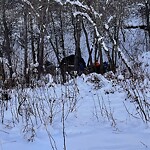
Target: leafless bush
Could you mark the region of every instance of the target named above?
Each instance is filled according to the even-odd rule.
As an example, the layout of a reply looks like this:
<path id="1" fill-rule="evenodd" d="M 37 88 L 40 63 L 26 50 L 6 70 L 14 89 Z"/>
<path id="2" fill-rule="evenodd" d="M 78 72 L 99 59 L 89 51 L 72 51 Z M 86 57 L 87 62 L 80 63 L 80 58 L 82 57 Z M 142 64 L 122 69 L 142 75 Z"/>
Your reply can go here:
<path id="1" fill-rule="evenodd" d="M 149 90 L 149 78 L 148 74 L 145 74 L 141 69 L 141 65 L 136 65 L 134 69 L 135 69 L 135 72 L 134 77 L 120 81 L 119 83 L 124 89 L 127 93 L 129 99 L 130 98 L 134 105 L 135 105 L 137 113 L 141 118 L 144 122 L 146 122 L 150 121 L 150 100 L 148 96 Z"/>
<path id="2" fill-rule="evenodd" d="M 56 91 L 59 90 L 55 88 L 55 84 L 51 87 L 49 81 L 42 81 L 45 83 L 39 82 L 40 86 L 34 86 L 37 88 L 26 88 L 24 87 L 20 88 L 10 89 L 10 99 L 6 101 L 0 99 L 0 110 L 1 120 L 0 120 L 3 125 L 5 125 L 13 127 L 19 125 L 17 124 L 22 124 L 22 132 L 25 139 L 30 142 L 34 141 L 37 135 L 37 131 L 40 127 L 44 127 L 47 133 L 50 140 L 51 146 L 53 150 L 57 150 L 57 147 L 54 139 L 49 128 L 54 123 L 59 120 L 62 123 L 64 144 L 64 150 L 66 146 L 65 122 L 69 115 L 71 113 L 76 110 L 76 106 L 78 102 L 77 99 L 77 95 L 79 92 L 79 90 L 77 86 L 76 79 L 74 79 L 64 84 L 66 85 L 60 85 L 59 92 Z M 9 112 L 9 116 L 5 115 L 5 114 Z"/>
<path id="3" fill-rule="evenodd" d="M 91 75 L 90 73 L 89 79 L 88 77 L 87 81 L 93 84 L 94 88 L 95 89 L 99 89 L 103 87 L 104 85 L 103 79 L 101 78 L 103 78 L 102 75 L 94 73 L 92 73 Z"/>
<path id="4" fill-rule="evenodd" d="M 104 120 L 108 120 L 106 121 L 110 122 L 111 126 L 115 128 L 116 129 L 117 129 L 117 125 L 116 120 L 114 117 L 114 113 L 112 107 L 111 108 L 111 104 L 109 100 L 109 98 L 107 101 L 103 99 L 103 97 L 100 98 L 97 94 L 97 100 L 94 100 L 94 112 L 96 113 L 94 113 L 97 119 L 100 120 L 101 116 Z"/>

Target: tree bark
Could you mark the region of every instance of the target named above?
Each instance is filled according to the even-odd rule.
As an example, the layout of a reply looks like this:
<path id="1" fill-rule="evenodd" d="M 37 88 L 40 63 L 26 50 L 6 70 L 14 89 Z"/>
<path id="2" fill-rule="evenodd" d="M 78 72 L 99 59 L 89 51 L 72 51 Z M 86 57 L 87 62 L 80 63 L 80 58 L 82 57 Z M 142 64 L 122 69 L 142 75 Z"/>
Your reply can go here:
<path id="1" fill-rule="evenodd" d="M 85 35 L 87 48 L 89 55 L 88 63 L 86 63 L 92 65 L 92 55 L 89 42 L 87 30 L 86 30 L 83 20 L 82 22 L 82 27 Z"/>
<path id="2" fill-rule="evenodd" d="M 13 71 L 12 66 L 11 53 L 12 51 L 10 39 L 10 28 L 9 30 L 8 25 L 6 19 L 5 0 L 1 1 L 3 2 L 2 5 L 3 3 L 3 8 L 2 12 L 3 12 L 2 20 L 4 27 L 4 39 L 3 46 L 3 50 L 6 54 L 8 61 L 8 66 L 10 74 L 10 80 L 12 80 Z M 12 83 L 9 84 L 12 85 Z"/>
<path id="3" fill-rule="evenodd" d="M 81 27 L 82 21 L 81 16 L 76 16 L 76 18 L 74 18 L 74 23 L 75 21 L 74 26 L 74 32 L 75 46 L 75 54 L 74 67 L 75 71 L 78 71 L 79 69 L 79 60 L 81 57 L 81 50 L 80 46 L 81 32 Z"/>

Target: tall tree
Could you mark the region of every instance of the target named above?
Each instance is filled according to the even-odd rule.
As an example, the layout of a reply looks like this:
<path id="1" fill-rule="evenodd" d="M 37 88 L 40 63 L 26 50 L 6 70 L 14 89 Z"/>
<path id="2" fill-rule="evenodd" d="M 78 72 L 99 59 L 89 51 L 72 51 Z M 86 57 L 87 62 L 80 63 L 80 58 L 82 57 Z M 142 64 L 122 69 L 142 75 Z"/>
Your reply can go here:
<path id="1" fill-rule="evenodd" d="M 12 27 L 8 25 L 8 23 L 6 13 L 6 7 L 7 5 L 6 0 L 2 0 L 2 21 L 4 29 L 3 32 L 4 30 L 4 36 L 3 45 L 2 49 L 3 47 L 3 53 L 5 53 L 5 57 L 7 57 L 8 61 L 9 74 L 11 81 L 12 79 L 13 72 L 12 65 L 12 60 L 11 56 L 12 52 L 11 41 L 11 28 L 9 27 Z M 12 84 L 11 82 L 10 84 Z"/>

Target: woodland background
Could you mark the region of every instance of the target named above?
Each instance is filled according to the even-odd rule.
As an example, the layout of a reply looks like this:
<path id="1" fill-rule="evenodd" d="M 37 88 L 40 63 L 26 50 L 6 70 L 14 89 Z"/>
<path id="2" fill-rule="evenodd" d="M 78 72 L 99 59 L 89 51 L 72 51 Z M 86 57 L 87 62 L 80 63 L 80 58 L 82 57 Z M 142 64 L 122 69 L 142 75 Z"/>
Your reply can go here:
<path id="1" fill-rule="evenodd" d="M 101 70 L 104 61 L 109 62 L 113 73 L 126 71 L 129 76 L 137 73 L 137 70 L 135 66 L 139 65 L 137 61 L 138 55 L 144 52 L 149 51 L 150 43 L 150 2 L 146 0 L 121 0 L 106 1 L 96 0 L 92 1 L 88 0 L 74 1 L 42 0 L 1 0 L 0 3 L 0 46 L 1 68 L 1 77 L 6 87 L 16 86 L 15 83 L 27 86 L 31 84 L 35 80 L 39 80 L 45 72 L 45 62 L 48 61 L 55 66 L 58 67 L 62 59 L 63 58 L 71 54 L 75 54 L 75 70 L 78 70 L 78 58 L 82 57 L 86 60 L 86 65 L 89 66 L 95 62 L 98 59 L 101 65 Z M 56 75 L 56 71 L 50 71 L 51 74 Z M 62 73 L 60 68 L 60 75 Z"/>

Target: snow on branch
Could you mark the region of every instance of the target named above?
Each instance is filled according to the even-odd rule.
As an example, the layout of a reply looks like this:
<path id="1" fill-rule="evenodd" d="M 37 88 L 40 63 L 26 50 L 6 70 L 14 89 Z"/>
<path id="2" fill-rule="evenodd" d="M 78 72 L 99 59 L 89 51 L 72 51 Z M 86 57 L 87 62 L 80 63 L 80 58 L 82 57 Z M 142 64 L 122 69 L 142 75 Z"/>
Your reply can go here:
<path id="1" fill-rule="evenodd" d="M 96 36 L 98 42 L 101 43 L 101 44 L 106 52 L 109 52 L 109 50 L 106 45 L 104 41 L 103 42 L 103 37 L 101 36 L 96 25 L 96 24 L 92 19 L 87 13 L 77 12 L 76 13 L 75 11 L 74 16 L 80 15 L 86 17 L 84 18 L 88 18 L 87 19 L 93 26 L 95 30 Z"/>
<path id="2" fill-rule="evenodd" d="M 118 53 L 124 63 L 128 69 L 128 70 L 133 77 L 132 68 L 129 62 L 120 48 L 118 46 Z"/>
<path id="3" fill-rule="evenodd" d="M 1 56 L 0 58 L 0 63 L 4 62 L 3 61 L 3 58 Z"/>
<path id="4" fill-rule="evenodd" d="M 78 11 L 74 13 L 74 17 L 75 16 L 79 15 L 85 17 L 93 26 L 95 30 L 97 40 L 99 41 L 97 42 L 101 42 L 103 38 L 104 37 L 100 36 L 100 34 L 96 25 L 96 24 L 92 19 L 87 13 L 83 13 Z M 105 45 L 105 49 L 106 47 L 106 45 L 104 44 L 102 45 Z"/>
<path id="5" fill-rule="evenodd" d="M 75 16 L 79 15 L 84 17 L 87 18 L 87 19 L 93 26 L 97 26 L 96 25 L 92 19 L 87 13 L 83 13 L 79 11 L 77 11 L 72 14 Z"/>
<path id="6" fill-rule="evenodd" d="M 29 7 L 33 10 L 37 17 L 41 17 L 40 16 L 36 11 L 31 3 L 27 0 L 23 0 L 21 1 L 25 3 L 29 6 L 31 6 Z"/>
<path id="7" fill-rule="evenodd" d="M 57 2 L 61 5 L 67 5 L 68 2 L 70 4 L 73 5 L 80 7 L 81 7 L 87 10 L 90 10 L 88 6 L 83 4 L 78 0 L 75 1 L 67 0 L 64 2 L 61 0 L 54 0 Z"/>
<path id="8" fill-rule="evenodd" d="M 66 0 L 66 3 L 70 3 L 72 5 L 76 5 L 87 10 L 87 13 L 79 12 L 79 11 L 74 13 L 74 16 L 79 15 L 84 16 L 93 26 L 95 30 L 97 41 L 98 39 L 98 43 L 99 41 L 107 54 L 109 51 L 108 46 L 107 48 L 106 44 L 103 39 L 104 39 L 100 34 L 99 32 L 96 24 L 91 17 L 87 14 L 89 11 L 89 9 L 91 14 L 92 12 L 92 16 L 93 14 L 95 18 L 97 17 L 101 19 L 102 14 L 97 13 L 94 9 L 94 8 L 90 6 L 90 7 L 86 5 L 84 5 L 77 0 L 78 1 L 74 1 Z M 112 41 L 114 46 L 115 44 L 117 47 L 118 53 L 124 63 L 128 69 L 131 75 L 133 75 L 131 66 L 128 61 L 128 59 L 127 59 L 122 51 L 116 43 L 117 43 L 115 39 L 113 37 Z M 109 31 L 109 25 L 108 25 L 115 16 L 110 16 L 110 18 L 108 20 L 108 24 L 106 24 L 105 23 L 104 28 L 108 33 Z M 59 1 L 61 0 L 56 0 Z"/>
<path id="9" fill-rule="evenodd" d="M 57 2 L 62 5 L 66 5 L 68 3 L 72 5 L 73 5 L 83 8 L 88 12 L 91 11 L 89 12 L 93 14 L 95 18 L 97 17 L 101 18 L 102 16 L 102 14 L 97 13 L 92 6 L 88 7 L 90 6 L 85 5 L 80 2 L 79 1 L 79 0 L 74 1 L 68 0 L 66 0 L 63 4 L 62 0 L 54 0 Z M 81 11 L 76 11 L 74 14 L 74 16 L 80 15 L 85 17 L 93 26 L 95 30 L 97 39 L 99 42 L 102 41 L 103 37 L 101 37 L 95 22 L 93 20 L 87 13 L 79 12 Z M 109 49 L 105 47 L 107 46 L 103 43 L 105 42 L 103 42 L 102 46 L 103 45 L 105 50 L 107 50 Z"/>
<path id="10" fill-rule="evenodd" d="M 69 4 L 83 8 L 84 10 L 92 12 L 92 14 L 96 17 L 100 17 L 98 18 L 102 17 L 102 14 L 97 13 L 92 6 L 89 6 L 82 3 L 78 0 L 73 1 L 69 0 L 67 0 L 64 2 L 61 0 L 54 0 L 57 2 L 61 5 L 67 5 L 68 2 Z"/>

